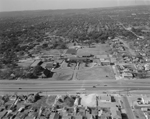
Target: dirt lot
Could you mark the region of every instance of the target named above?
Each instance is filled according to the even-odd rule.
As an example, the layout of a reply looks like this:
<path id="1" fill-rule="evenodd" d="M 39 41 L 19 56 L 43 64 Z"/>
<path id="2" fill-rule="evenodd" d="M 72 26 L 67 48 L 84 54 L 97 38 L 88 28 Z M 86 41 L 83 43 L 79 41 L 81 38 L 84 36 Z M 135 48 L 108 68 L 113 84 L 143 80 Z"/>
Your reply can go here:
<path id="1" fill-rule="evenodd" d="M 77 79 L 80 80 L 106 80 L 104 79 L 109 80 L 111 80 L 109 79 L 115 80 L 115 77 L 113 71 L 110 66 L 102 66 L 100 67 L 101 66 L 97 67 L 90 68 L 86 70 L 82 70 L 78 71 L 77 75 Z"/>

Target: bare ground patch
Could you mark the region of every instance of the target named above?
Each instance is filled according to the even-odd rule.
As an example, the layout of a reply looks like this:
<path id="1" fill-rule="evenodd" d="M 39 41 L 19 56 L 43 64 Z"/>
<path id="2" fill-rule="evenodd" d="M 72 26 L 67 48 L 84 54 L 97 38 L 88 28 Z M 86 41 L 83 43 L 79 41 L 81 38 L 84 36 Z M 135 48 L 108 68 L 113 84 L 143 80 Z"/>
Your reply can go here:
<path id="1" fill-rule="evenodd" d="M 85 70 L 82 70 L 78 71 L 77 75 L 77 79 L 80 80 L 105 80 L 106 79 L 107 80 L 111 80 L 109 79 L 115 80 L 115 77 L 113 72 L 110 66 L 104 66 L 106 67 L 103 66 L 101 67 L 96 67 Z"/>

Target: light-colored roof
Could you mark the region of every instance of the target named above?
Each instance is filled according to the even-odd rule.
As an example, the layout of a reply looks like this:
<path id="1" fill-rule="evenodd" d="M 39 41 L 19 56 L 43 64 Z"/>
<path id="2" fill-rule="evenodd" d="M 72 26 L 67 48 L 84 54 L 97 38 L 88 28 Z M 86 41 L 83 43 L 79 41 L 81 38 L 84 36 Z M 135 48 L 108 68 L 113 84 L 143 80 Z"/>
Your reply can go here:
<path id="1" fill-rule="evenodd" d="M 44 68 L 46 68 L 47 64 L 53 64 L 53 62 L 44 62 L 44 64 L 43 62 L 41 66 Z"/>
<path id="2" fill-rule="evenodd" d="M 99 94 L 88 94 L 90 95 L 81 94 L 80 98 L 81 96 L 81 105 L 91 107 L 96 107 L 96 99 L 98 95 Z"/>
<path id="3" fill-rule="evenodd" d="M 110 62 L 110 60 L 106 59 L 100 59 L 101 62 Z"/>
<path id="4" fill-rule="evenodd" d="M 132 73 L 125 73 L 121 74 L 124 76 L 128 76 L 132 77 L 133 76 Z"/>
<path id="5" fill-rule="evenodd" d="M 99 98 L 99 100 L 104 101 L 111 101 L 111 96 L 104 94 L 105 95 L 100 95 Z"/>
<path id="6" fill-rule="evenodd" d="M 36 60 L 35 62 L 31 64 L 31 67 L 33 67 L 37 66 L 40 61 L 41 63 L 41 60 Z"/>

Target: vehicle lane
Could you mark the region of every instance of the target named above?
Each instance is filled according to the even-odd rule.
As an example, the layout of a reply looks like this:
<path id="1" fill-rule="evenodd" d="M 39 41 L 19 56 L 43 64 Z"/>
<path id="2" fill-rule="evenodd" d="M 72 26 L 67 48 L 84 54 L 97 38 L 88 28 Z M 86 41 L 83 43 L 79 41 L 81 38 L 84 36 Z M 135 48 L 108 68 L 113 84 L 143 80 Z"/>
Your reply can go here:
<path id="1" fill-rule="evenodd" d="M 125 109 L 127 113 L 128 119 L 136 119 L 131 108 L 127 97 L 125 96 L 123 96 L 123 101 Z"/>

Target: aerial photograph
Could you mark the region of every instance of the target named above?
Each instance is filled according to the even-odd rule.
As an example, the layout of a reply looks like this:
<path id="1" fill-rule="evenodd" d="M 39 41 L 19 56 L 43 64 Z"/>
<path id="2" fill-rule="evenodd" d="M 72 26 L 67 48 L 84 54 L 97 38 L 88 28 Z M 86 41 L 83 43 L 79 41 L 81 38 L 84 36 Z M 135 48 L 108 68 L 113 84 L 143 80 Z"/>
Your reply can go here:
<path id="1" fill-rule="evenodd" d="M 0 119 L 150 119 L 150 0 L 0 0 Z"/>

